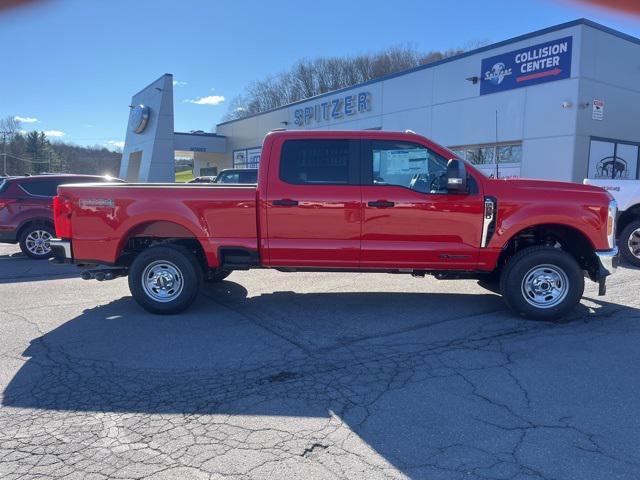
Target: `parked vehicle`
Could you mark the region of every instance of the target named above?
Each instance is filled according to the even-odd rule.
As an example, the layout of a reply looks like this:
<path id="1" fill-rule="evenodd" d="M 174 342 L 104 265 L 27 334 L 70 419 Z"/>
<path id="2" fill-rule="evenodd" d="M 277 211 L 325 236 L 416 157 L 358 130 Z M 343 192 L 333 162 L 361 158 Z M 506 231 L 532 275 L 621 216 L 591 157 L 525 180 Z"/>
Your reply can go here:
<path id="1" fill-rule="evenodd" d="M 154 313 L 177 313 L 189 306 L 196 299 L 202 280 L 221 281 L 233 271 L 254 268 L 272 268 L 282 271 L 345 271 L 405 273 L 420 277 L 430 273 L 440 279 L 477 278 L 500 290 L 508 306 L 526 318 L 555 319 L 567 314 L 580 300 L 584 287 L 584 274 L 600 285 L 600 294 L 605 294 L 605 280 L 615 269 L 617 257 L 614 235 L 616 204 L 608 193 L 597 187 L 568 183 L 528 180 L 496 180 L 488 178 L 444 148 L 414 133 L 284 131 L 271 133 L 265 138 L 258 185 L 84 185 L 59 187 L 54 203 L 57 239 L 51 242 L 58 260 L 93 265 L 82 277 L 102 280 L 128 275 L 130 292 L 141 306 Z M 93 268 L 97 263 L 112 267 L 106 270 Z"/>
<path id="2" fill-rule="evenodd" d="M 56 193 L 57 187 L 61 184 L 114 181 L 121 181 L 108 177 L 85 175 L 57 174 L 17 177 L 9 177 L 0 181 L 0 243 L 19 243 L 22 251 L 25 255 L 35 259 L 45 259 L 51 256 L 49 241 L 54 235 L 52 200 Z"/>
<path id="3" fill-rule="evenodd" d="M 198 176 L 186 182 L 187 183 L 215 183 L 216 177 L 214 176 Z"/>
<path id="4" fill-rule="evenodd" d="M 640 267 L 640 180 L 589 179 L 585 179 L 584 183 L 590 185 L 595 185 L 605 189 L 615 198 L 618 204 L 619 216 L 617 223 L 617 235 L 619 247 L 623 258 L 632 265 Z"/>
<path id="5" fill-rule="evenodd" d="M 241 184 L 256 184 L 257 182 L 258 169 L 224 169 L 216 178 L 214 183 Z"/>

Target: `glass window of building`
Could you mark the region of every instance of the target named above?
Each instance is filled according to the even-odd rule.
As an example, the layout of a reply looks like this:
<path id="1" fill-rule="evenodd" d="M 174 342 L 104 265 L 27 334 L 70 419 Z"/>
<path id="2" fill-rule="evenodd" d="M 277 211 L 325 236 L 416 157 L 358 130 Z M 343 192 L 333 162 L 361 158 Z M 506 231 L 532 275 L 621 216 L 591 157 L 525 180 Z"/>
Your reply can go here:
<path id="1" fill-rule="evenodd" d="M 590 140 L 588 178 L 597 179 L 640 179 L 639 145 L 635 143 L 604 139 L 592 139 Z"/>
<path id="2" fill-rule="evenodd" d="M 484 145 L 458 146 L 449 148 L 460 157 L 466 160 L 489 177 L 495 177 L 497 171 L 500 178 L 516 178 L 520 176 L 521 165 L 522 161 L 522 144 L 518 142 L 512 143 L 504 143 Z"/>

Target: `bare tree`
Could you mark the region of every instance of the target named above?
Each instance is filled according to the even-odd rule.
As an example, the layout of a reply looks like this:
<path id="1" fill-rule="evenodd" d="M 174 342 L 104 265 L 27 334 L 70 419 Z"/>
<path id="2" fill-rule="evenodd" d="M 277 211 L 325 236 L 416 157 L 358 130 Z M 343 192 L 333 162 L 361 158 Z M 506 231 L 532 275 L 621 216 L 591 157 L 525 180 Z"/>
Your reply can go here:
<path id="1" fill-rule="evenodd" d="M 8 146 L 9 144 L 19 132 L 21 127 L 21 122 L 11 115 L 0 120 L 0 138 L 2 142 L 0 155 L 2 156 L 2 174 L 7 176 L 8 170 L 7 166 Z"/>
<path id="2" fill-rule="evenodd" d="M 423 53 L 411 46 L 396 46 L 374 54 L 363 54 L 351 57 L 321 57 L 314 59 L 302 59 L 295 63 L 290 70 L 264 79 L 251 82 L 242 94 L 234 98 L 225 117 L 226 120 L 242 118 L 321 94 L 361 83 L 394 73 L 434 62 L 463 52 L 465 49 L 453 49 L 442 52 L 436 51 Z"/>
<path id="3" fill-rule="evenodd" d="M 17 120 L 14 116 L 8 116 L 0 120 L 0 131 L 7 135 L 8 140 L 20 131 L 21 127 L 21 122 Z"/>

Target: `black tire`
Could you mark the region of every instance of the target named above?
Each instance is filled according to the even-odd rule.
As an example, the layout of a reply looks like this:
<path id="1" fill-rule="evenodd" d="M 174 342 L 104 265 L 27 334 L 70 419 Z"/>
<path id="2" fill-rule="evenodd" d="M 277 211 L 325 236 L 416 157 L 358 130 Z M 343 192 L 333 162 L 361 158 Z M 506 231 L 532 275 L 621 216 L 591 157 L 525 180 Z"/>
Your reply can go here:
<path id="1" fill-rule="evenodd" d="M 634 220 L 623 229 L 619 237 L 619 247 L 622 257 L 630 264 L 637 267 L 640 267 L 640 220 Z M 633 240 L 635 248 L 635 255 L 631 243 Z"/>
<path id="2" fill-rule="evenodd" d="M 21 231 L 19 239 L 19 243 L 22 253 L 31 258 L 41 260 L 51 258 L 53 253 L 49 245 L 49 240 L 55 236 L 54 228 L 45 224 L 30 224 Z"/>
<path id="3" fill-rule="evenodd" d="M 536 246 L 525 249 L 515 254 L 507 263 L 502 273 L 500 281 L 500 287 L 503 298 L 508 307 L 516 313 L 528 319 L 551 321 L 559 319 L 566 315 L 579 303 L 584 291 L 584 276 L 581 268 L 573 256 L 568 253 L 553 247 Z"/>
<path id="4" fill-rule="evenodd" d="M 213 270 L 205 275 L 204 280 L 205 283 L 216 283 L 221 281 L 228 277 L 232 272 L 231 270 Z"/>
<path id="5" fill-rule="evenodd" d="M 184 247 L 175 245 L 161 245 L 147 248 L 137 256 L 132 263 L 128 273 L 128 281 L 130 290 L 137 303 L 149 312 L 157 314 L 175 314 L 183 311 L 193 303 L 199 292 L 202 282 L 202 269 L 194 254 Z"/>

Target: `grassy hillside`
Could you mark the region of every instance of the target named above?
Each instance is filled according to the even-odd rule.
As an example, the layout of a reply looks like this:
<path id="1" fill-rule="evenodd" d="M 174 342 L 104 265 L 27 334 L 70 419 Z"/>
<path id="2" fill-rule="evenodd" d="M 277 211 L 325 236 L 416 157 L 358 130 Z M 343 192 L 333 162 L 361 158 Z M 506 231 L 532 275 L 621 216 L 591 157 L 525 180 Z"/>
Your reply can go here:
<path id="1" fill-rule="evenodd" d="M 175 177 L 175 181 L 184 183 L 194 178 L 194 176 L 192 170 L 182 170 L 184 171 L 180 171 L 176 172 Z"/>

